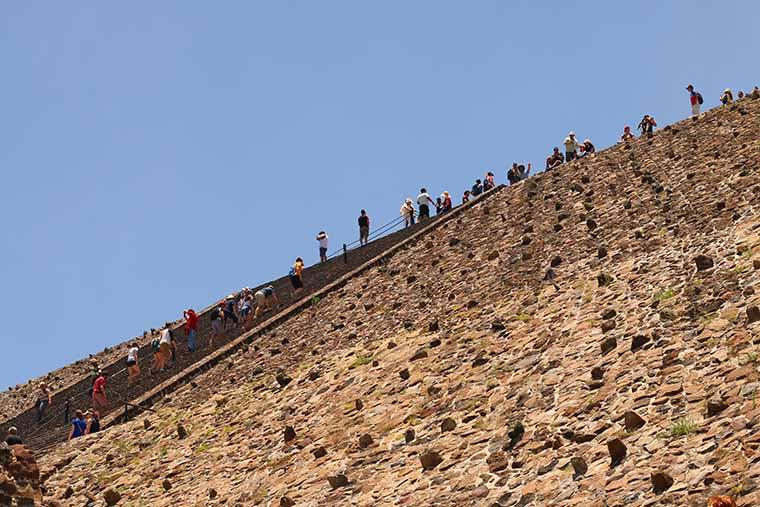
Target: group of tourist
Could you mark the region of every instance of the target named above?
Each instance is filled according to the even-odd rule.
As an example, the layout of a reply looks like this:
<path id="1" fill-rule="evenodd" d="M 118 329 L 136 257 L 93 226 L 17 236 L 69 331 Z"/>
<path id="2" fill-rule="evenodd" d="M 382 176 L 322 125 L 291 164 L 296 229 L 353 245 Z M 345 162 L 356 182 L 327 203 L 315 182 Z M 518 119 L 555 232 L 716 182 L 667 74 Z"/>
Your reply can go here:
<path id="1" fill-rule="evenodd" d="M 208 346 L 213 347 L 214 341 L 222 338 L 230 327 L 242 326 L 243 330 L 251 329 L 254 319 L 260 318 L 265 313 L 278 307 L 280 302 L 273 286 L 269 285 L 254 291 L 247 287 L 237 294 L 228 296 L 209 312 L 211 331 Z M 69 439 L 98 431 L 100 427 L 100 413 L 109 408 L 106 392 L 107 374 L 96 367 L 92 376 L 91 393 L 92 408 L 84 412 L 77 410 L 71 424 Z M 405 199 L 400 209 L 406 227 L 414 226 L 415 220 L 424 221 L 429 220 L 433 207 L 436 215 L 446 214 L 453 208 L 452 197 L 447 190 L 434 200 L 427 189 L 422 187 L 415 201 L 410 198 Z M 151 373 L 163 372 L 175 365 L 177 349 L 171 325 L 167 324 L 163 329 L 156 333 L 150 343 L 153 354 Z M 555 146 L 553 152 L 546 160 L 546 170 L 551 170 L 562 164 L 591 155 L 597 150 L 589 138 L 580 143 L 574 131 L 570 131 L 563 142 L 564 154 Z M 483 179 L 477 179 L 473 185 L 462 194 L 462 205 L 496 187 L 494 173 L 488 171 Z M 183 312 L 188 353 L 196 352 L 199 316 L 192 308 Z M 135 384 L 141 373 L 139 362 L 139 344 L 135 342 L 127 346 L 126 368 L 128 385 Z M 299 256 L 289 270 L 288 277 L 293 289 L 293 296 L 298 298 L 304 291 L 304 260 Z M 35 406 L 38 424 L 43 422 L 47 410 L 53 400 L 52 390 L 44 383 L 40 383 Z M 507 172 L 507 180 L 513 185 L 529 177 L 532 169 L 531 164 L 513 163 Z M 359 231 L 359 243 L 362 247 L 368 243 L 370 231 L 370 217 L 363 208 L 357 220 Z M 704 98 L 690 83 L 687 87 L 692 115 L 699 116 Z M 318 243 L 320 263 L 328 262 L 329 237 L 325 231 L 320 231 L 315 238 Z M 657 123 L 652 115 L 646 114 L 637 126 L 642 136 L 652 134 Z M 727 88 L 720 96 L 720 102 L 725 105 L 734 102 L 733 92 Z M 620 138 L 620 142 L 627 142 L 635 138 L 630 126 L 626 125 Z M 7 439 L 14 442 L 21 441 L 16 428 L 11 428 Z M 755 86 L 749 96 L 760 98 L 760 89 Z M 745 97 L 744 92 L 738 91 L 738 100 Z M 142 336 L 147 339 L 147 332 Z"/>

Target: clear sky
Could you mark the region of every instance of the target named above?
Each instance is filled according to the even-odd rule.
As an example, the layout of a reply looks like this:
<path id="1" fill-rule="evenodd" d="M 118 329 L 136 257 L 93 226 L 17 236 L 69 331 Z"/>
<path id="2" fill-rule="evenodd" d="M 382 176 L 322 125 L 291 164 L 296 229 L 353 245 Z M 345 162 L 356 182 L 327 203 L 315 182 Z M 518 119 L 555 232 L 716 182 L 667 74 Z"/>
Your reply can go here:
<path id="1" fill-rule="evenodd" d="M 516 161 L 540 164 L 571 128 L 601 148 L 615 142 L 624 124 L 635 126 L 644 113 L 652 113 L 661 125 L 683 118 L 689 110 L 686 86 L 691 81 L 713 107 L 724 87 L 746 90 L 757 84 L 760 15 L 755 1 L 540 2 L 536 1 L 204 1 L 5 2 L 0 13 L 1 110 L 0 169 L 2 176 L 0 274 L 2 311 L 0 389 L 21 382 L 180 317 L 183 307 L 203 307 L 229 292 L 286 274 L 295 256 L 318 260 L 315 234 L 324 227 L 335 245 L 356 239 L 356 215 L 365 207 L 376 225 L 397 217 L 401 201 L 425 185 L 435 196 L 448 189 L 455 196 L 490 169 L 504 183 L 506 166 Z"/>

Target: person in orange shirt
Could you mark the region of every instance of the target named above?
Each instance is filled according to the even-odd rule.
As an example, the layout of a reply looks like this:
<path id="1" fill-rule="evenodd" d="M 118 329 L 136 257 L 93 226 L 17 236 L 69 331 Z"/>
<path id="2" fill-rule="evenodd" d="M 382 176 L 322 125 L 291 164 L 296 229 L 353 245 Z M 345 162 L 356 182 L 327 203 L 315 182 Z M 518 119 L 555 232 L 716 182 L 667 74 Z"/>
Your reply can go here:
<path id="1" fill-rule="evenodd" d="M 294 295 L 298 295 L 303 291 L 304 287 L 302 277 L 302 273 L 304 266 L 303 260 L 299 256 L 295 262 L 290 271 L 289 275 L 291 283 L 294 289 Z"/>

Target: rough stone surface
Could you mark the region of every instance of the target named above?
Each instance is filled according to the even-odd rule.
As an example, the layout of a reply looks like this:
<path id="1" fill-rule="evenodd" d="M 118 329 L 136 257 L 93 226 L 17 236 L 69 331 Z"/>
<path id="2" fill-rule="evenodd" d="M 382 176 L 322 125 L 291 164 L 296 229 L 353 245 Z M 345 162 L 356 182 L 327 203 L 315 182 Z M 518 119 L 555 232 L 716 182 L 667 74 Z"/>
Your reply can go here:
<path id="1" fill-rule="evenodd" d="M 747 310 L 760 305 L 756 260 L 760 259 L 760 100 L 738 101 L 745 114 L 728 106 L 585 158 L 500 191 L 483 205 L 474 206 L 330 293 L 304 311 L 254 338 L 247 349 L 193 377 L 196 387 L 184 384 L 138 419 L 59 446 L 40 457 L 47 498 L 68 505 L 102 504 L 106 487 L 120 491 L 123 505 L 277 505 L 285 495 L 300 505 L 627 506 L 704 506 L 711 495 L 733 495 L 741 506 L 760 505 L 758 444 L 760 323 L 749 320 Z M 652 474 L 663 472 L 674 482 L 657 495 Z M 632 410 L 647 423 L 627 433 L 625 414 Z M 287 425 L 298 429 L 298 439 L 285 443 L 281 433 Z M 709 256 L 713 267 L 698 272 L 695 257 Z M 287 372 L 293 380 L 282 389 L 275 378 L 279 370 Z M 328 478 L 342 476 L 351 480 L 335 490 Z M 458 423 L 454 431 L 440 431 L 446 417 Z M 188 436 L 178 440 L 174 427 L 182 420 Z M 559 208 L 566 215 L 561 231 L 554 231 Z M 546 270 L 558 255 L 562 260 L 547 281 Z M 726 406 L 710 414 L 709 400 L 721 400 Z M 369 448 L 356 445 L 365 433 L 374 439 Z M 603 353 L 601 343 L 613 338 L 617 345 Z M 219 408 L 214 395 L 226 396 L 227 403 Z M 615 327 L 602 332 L 603 321 L 615 321 Z M 317 459 L 311 452 L 320 447 L 328 452 Z M 160 484 L 168 477 L 173 487 L 165 492 Z M 649 340 L 630 348 L 637 335 Z M 428 355 L 409 363 L 419 349 Z M 499 251 L 498 259 L 486 261 L 492 251 Z M 602 318 L 608 308 L 617 315 Z"/>

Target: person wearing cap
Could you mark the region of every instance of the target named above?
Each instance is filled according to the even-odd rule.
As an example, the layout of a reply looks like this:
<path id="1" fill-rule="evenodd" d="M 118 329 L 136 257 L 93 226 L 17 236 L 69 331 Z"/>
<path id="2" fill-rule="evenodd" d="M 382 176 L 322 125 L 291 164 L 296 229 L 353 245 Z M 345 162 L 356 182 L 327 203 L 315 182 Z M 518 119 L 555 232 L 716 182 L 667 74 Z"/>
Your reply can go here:
<path id="1" fill-rule="evenodd" d="M 470 198 L 470 192 L 469 190 L 465 190 L 463 194 L 462 200 L 462 204 L 465 204 L 469 202 Z"/>
<path id="2" fill-rule="evenodd" d="M 695 91 L 693 85 L 689 84 L 686 89 L 689 93 L 692 116 L 698 116 L 700 113 L 700 107 L 703 101 L 702 97 L 700 93 Z"/>
<path id="3" fill-rule="evenodd" d="M 39 389 L 37 399 L 35 405 L 36 410 L 37 414 L 37 422 L 41 423 L 47 409 L 51 405 L 52 401 L 52 392 L 49 388 L 44 382 L 39 385 Z"/>
<path id="4" fill-rule="evenodd" d="M 320 262 L 327 262 L 327 256 L 329 240 L 328 236 L 325 231 L 320 231 L 316 238 L 319 244 L 319 248 Z"/>
<path id="5" fill-rule="evenodd" d="M 554 147 L 553 152 L 546 160 L 546 170 L 552 169 L 564 163 L 564 156 L 560 152 L 558 147 Z"/>
<path id="6" fill-rule="evenodd" d="M 637 128 L 641 131 L 642 135 L 647 134 L 652 134 L 654 128 L 657 124 L 654 118 L 648 114 L 643 117 Z"/>
<path id="7" fill-rule="evenodd" d="M 580 146 L 580 154 L 577 156 L 580 158 L 595 153 L 595 147 L 589 139 L 585 139 L 583 143 Z"/>
<path id="8" fill-rule="evenodd" d="M 634 138 L 635 137 L 632 133 L 631 131 L 631 127 L 629 125 L 625 125 L 623 134 L 621 136 L 621 142 L 626 142 Z"/>
<path id="9" fill-rule="evenodd" d="M 368 240 L 370 225 L 370 219 L 367 214 L 366 210 L 362 209 L 358 218 L 358 222 L 360 239 L 360 245 L 363 246 L 367 244 Z"/>
<path id="10" fill-rule="evenodd" d="M 733 102 L 733 95 L 731 90 L 727 88 L 724 91 L 720 98 L 721 103 L 724 105 L 728 104 Z"/>
<path id="11" fill-rule="evenodd" d="M 279 301 L 272 285 L 269 285 L 255 292 L 256 307 L 255 314 L 256 318 L 260 317 L 264 312 L 276 307 L 279 306 Z"/>
<path id="12" fill-rule="evenodd" d="M 225 298 L 224 309 L 225 325 L 225 329 L 227 328 L 227 324 L 231 322 L 234 326 L 238 325 L 239 321 L 235 311 L 235 296 L 231 294 Z"/>
<path id="13" fill-rule="evenodd" d="M 407 198 L 400 208 L 400 215 L 404 218 L 405 222 L 405 227 L 409 227 L 415 224 L 415 220 L 414 222 L 415 210 L 411 198 Z"/>
<path id="14" fill-rule="evenodd" d="M 16 427 L 10 427 L 7 432 L 6 438 L 5 439 L 5 443 L 10 446 L 17 445 L 23 445 L 23 441 L 18 435 L 18 431 Z"/>
<path id="15" fill-rule="evenodd" d="M 435 205 L 435 203 L 427 192 L 426 188 L 421 188 L 420 193 L 417 197 L 417 202 L 419 210 L 419 221 L 430 218 L 430 211 L 429 204 Z"/>
<path id="16" fill-rule="evenodd" d="M 565 161 L 569 162 L 577 158 L 577 151 L 579 147 L 579 144 L 575 136 L 575 132 L 570 131 L 568 135 L 564 140 L 565 152 Z"/>
<path id="17" fill-rule="evenodd" d="M 90 434 L 94 433 L 99 432 L 101 428 L 100 421 L 100 413 L 96 410 L 89 410 L 84 414 L 86 423 L 85 434 Z"/>
<path id="18" fill-rule="evenodd" d="M 185 320 L 185 330 L 187 338 L 189 352 L 194 352 L 196 349 L 196 340 L 198 323 L 199 319 L 195 311 L 191 307 L 183 312 L 183 316 Z"/>

